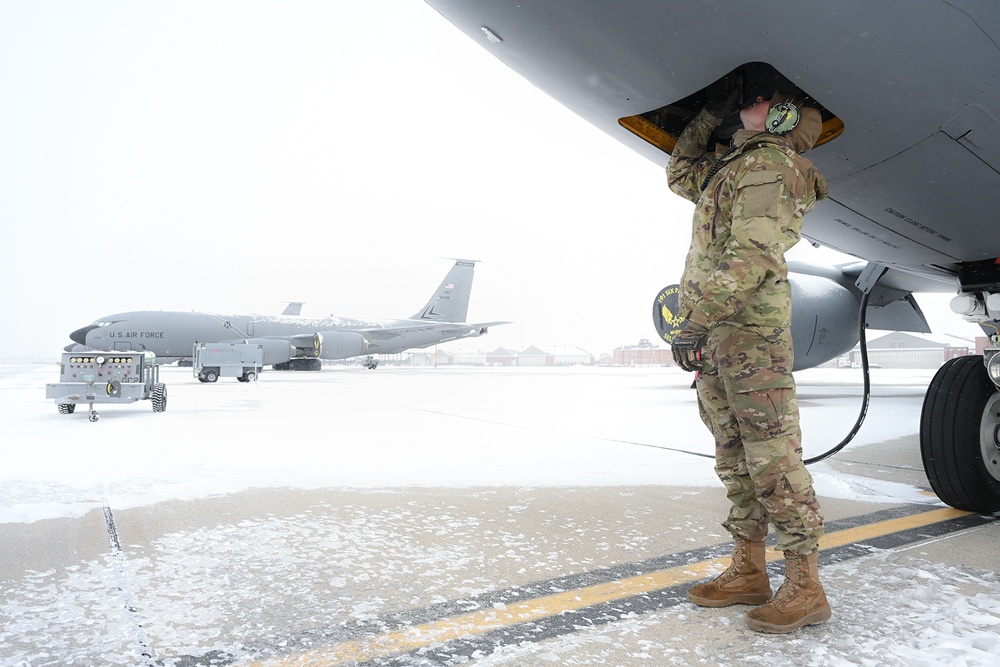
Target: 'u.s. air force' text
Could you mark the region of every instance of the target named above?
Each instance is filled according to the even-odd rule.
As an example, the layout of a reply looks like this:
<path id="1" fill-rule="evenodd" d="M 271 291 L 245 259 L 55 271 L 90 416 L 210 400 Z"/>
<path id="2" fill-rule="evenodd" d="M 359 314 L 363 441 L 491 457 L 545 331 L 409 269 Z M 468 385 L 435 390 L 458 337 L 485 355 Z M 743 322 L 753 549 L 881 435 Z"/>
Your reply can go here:
<path id="1" fill-rule="evenodd" d="M 120 331 L 116 332 L 112 332 L 109 338 L 126 339 L 163 339 L 166 333 L 162 331 L 135 331 L 129 332 Z"/>

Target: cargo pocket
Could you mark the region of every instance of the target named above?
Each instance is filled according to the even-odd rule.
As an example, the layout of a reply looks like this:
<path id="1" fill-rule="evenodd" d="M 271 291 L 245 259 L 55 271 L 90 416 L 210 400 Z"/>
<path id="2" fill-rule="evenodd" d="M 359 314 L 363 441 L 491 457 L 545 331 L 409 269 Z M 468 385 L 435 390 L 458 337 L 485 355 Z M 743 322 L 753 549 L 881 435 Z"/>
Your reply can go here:
<path id="1" fill-rule="evenodd" d="M 776 389 L 793 389 L 795 385 L 791 372 L 786 346 L 777 341 L 771 341 L 754 329 L 739 327 L 728 328 L 724 336 L 720 336 L 715 352 L 715 360 L 719 375 L 725 377 L 735 391 L 740 393 Z"/>

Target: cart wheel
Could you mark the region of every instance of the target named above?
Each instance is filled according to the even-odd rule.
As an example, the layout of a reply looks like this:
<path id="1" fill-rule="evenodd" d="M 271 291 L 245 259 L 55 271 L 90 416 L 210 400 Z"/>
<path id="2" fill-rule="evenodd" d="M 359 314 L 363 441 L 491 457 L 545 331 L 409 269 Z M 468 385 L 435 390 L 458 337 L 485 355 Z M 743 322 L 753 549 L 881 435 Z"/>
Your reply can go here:
<path id="1" fill-rule="evenodd" d="M 90 414 L 89 419 L 90 422 L 96 422 L 100 419 L 99 415 L 96 410 L 92 410 Z"/>
<path id="2" fill-rule="evenodd" d="M 217 381 L 219 377 L 217 372 L 209 370 L 204 373 L 205 381 L 211 383 L 213 383 Z"/>
<path id="3" fill-rule="evenodd" d="M 154 412 L 163 412 L 166 410 L 167 398 L 167 392 L 166 385 L 162 383 L 158 383 L 153 385 L 151 393 L 152 406 Z"/>
<path id="4" fill-rule="evenodd" d="M 248 371 L 244 376 L 244 382 L 255 382 L 257 378 L 256 372 L 252 371 Z"/>

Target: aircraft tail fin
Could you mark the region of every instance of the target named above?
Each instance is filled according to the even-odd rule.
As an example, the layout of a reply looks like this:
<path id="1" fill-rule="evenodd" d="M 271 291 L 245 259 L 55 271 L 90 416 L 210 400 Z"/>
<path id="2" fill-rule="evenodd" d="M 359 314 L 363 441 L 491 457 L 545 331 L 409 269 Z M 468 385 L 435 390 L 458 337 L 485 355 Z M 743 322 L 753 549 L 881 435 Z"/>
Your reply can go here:
<path id="1" fill-rule="evenodd" d="M 465 322 L 469 304 L 476 260 L 464 260 L 458 259 L 426 305 L 409 319 L 445 322 Z"/>

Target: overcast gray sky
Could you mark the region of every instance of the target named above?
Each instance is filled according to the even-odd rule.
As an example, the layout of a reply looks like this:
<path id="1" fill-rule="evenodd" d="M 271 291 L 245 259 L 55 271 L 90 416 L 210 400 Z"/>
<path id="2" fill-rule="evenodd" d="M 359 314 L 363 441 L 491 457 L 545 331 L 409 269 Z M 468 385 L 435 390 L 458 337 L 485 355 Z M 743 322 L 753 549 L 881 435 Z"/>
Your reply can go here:
<path id="1" fill-rule="evenodd" d="M 651 302 L 660 288 L 678 279 L 689 238 L 691 206 L 668 191 L 662 170 L 593 128 L 515 74 L 419 0 L 364 2 L 44 2 L 8 0 L 0 4 L 0 220 L 2 227 L 0 360 L 57 360 L 70 331 L 113 312 L 146 309 L 278 313 L 289 299 L 307 301 L 302 314 L 405 318 L 425 303 L 455 258 L 479 259 L 469 321 L 511 320 L 484 338 L 459 344 L 462 349 L 568 345 L 599 353 L 652 336 Z M 975 334 L 975 329 L 938 312 L 945 299 L 920 297 L 937 333 Z M 836 254 L 814 251 L 802 242 L 793 258 L 835 262 Z"/>

